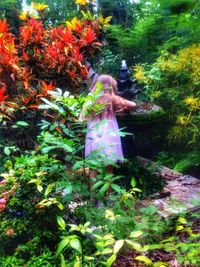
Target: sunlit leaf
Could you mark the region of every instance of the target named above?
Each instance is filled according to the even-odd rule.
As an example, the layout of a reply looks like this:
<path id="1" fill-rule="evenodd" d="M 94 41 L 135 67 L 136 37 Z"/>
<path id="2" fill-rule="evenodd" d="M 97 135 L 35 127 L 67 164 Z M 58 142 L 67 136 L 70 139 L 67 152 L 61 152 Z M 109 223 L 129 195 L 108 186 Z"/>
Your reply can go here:
<path id="1" fill-rule="evenodd" d="M 106 263 L 106 267 L 111 267 L 112 265 L 115 261 L 117 256 L 115 255 L 117 254 L 113 254 L 112 256 L 107 259 Z"/>
<path id="2" fill-rule="evenodd" d="M 141 236 L 143 233 L 142 231 L 134 231 L 130 233 L 130 237 L 132 238 L 136 238 Z"/>
<path id="3" fill-rule="evenodd" d="M 57 220 L 58 224 L 62 230 L 65 230 L 66 226 L 65 222 L 62 217 L 58 216 L 57 215 Z"/>
<path id="4" fill-rule="evenodd" d="M 114 246 L 113 253 L 116 254 L 118 253 L 123 246 L 124 244 L 124 240 L 117 240 Z"/>
<path id="5" fill-rule="evenodd" d="M 63 239 L 59 244 L 56 252 L 56 256 L 58 256 L 69 243 L 69 238 L 67 237 Z"/>
<path id="6" fill-rule="evenodd" d="M 45 191 L 45 196 L 47 196 L 53 189 L 56 185 L 56 183 L 52 183 L 48 185 Z"/>
<path id="7" fill-rule="evenodd" d="M 138 251 L 142 251 L 142 248 L 140 244 L 131 240 L 127 239 L 125 240 L 126 242 L 127 243 L 134 249 Z"/>
<path id="8" fill-rule="evenodd" d="M 82 252 L 82 247 L 79 239 L 75 238 L 71 240 L 70 240 L 69 244 L 70 246 L 81 254 Z"/>
<path id="9" fill-rule="evenodd" d="M 148 265 L 152 265 L 154 263 L 146 256 L 143 255 L 135 257 L 135 260 L 143 262 Z"/>

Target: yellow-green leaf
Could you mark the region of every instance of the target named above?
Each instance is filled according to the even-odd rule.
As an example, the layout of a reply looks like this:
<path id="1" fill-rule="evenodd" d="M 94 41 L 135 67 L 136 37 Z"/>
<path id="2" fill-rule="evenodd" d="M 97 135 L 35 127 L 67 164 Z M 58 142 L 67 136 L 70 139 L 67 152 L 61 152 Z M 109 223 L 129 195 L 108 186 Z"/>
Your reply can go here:
<path id="1" fill-rule="evenodd" d="M 150 260 L 152 259 L 150 259 L 146 256 L 143 255 L 135 257 L 135 260 L 143 262 L 147 265 L 151 265 L 154 263 Z"/>
<path id="2" fill-rule="evenodd" d="M 181 225 L 179 225 L 176 227 L 176 231 L 180 231 L 184 229 L 185 228 Z"/>
<path id="3" fill-rule="evenodd" d="M 37 190 L 40 192 L 42 192 L 43 188 L 41 185 L 37 185 Z"/>
<path id="4" fill-rule="evenodd" d="M 56 183 L 52 183 L 48 185 L 45 191 L 45 196 L 46 196 L 51 192 L 54 187 L 55 187 Z"/>
<path id="5" fill-rule="evenodd" d="M 60 256 L 61 260 L 61 266 L 59 267 L 66 267 L 65 260 L 63 255 L 62 252 Z"/>
<path id="6" fill-rule="evenodd" d="M 126 242 L 127 243 L 134 249 L 138 251 L 142 251 L 142 248 L 140 244 L 131 240 L 127 239 L 125 240 Z"/>
<path id="7" fill-rule="evenodd" d="M 110 256 L 106 262 L 106 267 L 111 267 L 114 262 L 115 262 L 116 258 L 116 254 L 113 254 L 111 257 Z"/>
<path id="8" fill-rule="evenodd" d="M 142 235 L 144 233 L 141 231 L 134 231 L 130 233 L 130 237 L 132 238 L 136 238 Z"/>
<path id="9" fill-rule="evenodd" d="M 187 222 L 185 218 L 181 217 L 179 217 L 177 221 L 178 223 L 183 224 L 187 224 Z"/>

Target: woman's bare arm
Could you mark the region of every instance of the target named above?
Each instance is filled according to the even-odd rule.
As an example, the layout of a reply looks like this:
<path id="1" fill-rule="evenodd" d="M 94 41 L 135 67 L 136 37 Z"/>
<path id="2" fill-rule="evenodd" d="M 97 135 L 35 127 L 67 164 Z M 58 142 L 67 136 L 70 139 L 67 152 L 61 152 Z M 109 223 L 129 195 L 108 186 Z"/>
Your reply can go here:
<path id="1" fill-rule="evenodd" d="M 118 112 L 132 110 L 136 107 L 136 103 L 132 101 L 127 100 L 121 97 L 116 95 L 112 95 L 111 97 L 112 99 L 112 103 L 116 110 L 116 112 Z"/>

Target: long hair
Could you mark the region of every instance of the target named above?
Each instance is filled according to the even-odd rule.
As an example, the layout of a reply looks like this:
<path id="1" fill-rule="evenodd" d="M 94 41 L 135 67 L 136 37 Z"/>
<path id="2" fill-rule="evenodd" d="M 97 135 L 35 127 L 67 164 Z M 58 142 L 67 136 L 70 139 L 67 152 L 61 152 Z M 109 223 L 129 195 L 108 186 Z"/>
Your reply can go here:
<path id="1" fill-rule="evenodd" d="M 90 91 L 93 92 L 97 89 L 97 84 L 100 83 L 102 87 L 101 95 L 97 101 L 96 102 L 96 103 L 105 105 L 105 107 L 102 111 L 101 113 L 103 114 L 104 113 L 110 114 L 114 113 L 114 108 L 112 102 L 112 95 L 117 95 L 117 82 L 112 76 L 108 75 L 100 75 L 94 84 L 90 87 Z M 96 114 L 92 115 L 95 116 L 95 115 Z"/>
<path id="2" fill-rule="evenodd" d="M 112 76 L 108 75 L 100 75 L 97 79 L 94 84 L 91 85 L 90 90 L 92 92 L 94 92 L 97 88 L 97 83 L 100 83 L 102 86 L 102 93 L 105 94 L 103 93 L 110 94 L 117 94 L 117 82 Z"/>

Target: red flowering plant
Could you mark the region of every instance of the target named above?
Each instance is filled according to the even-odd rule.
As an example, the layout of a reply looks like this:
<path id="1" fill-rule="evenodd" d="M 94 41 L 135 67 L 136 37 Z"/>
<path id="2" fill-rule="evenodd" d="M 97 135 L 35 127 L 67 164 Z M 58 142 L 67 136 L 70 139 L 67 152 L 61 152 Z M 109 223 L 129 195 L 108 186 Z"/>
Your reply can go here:
<path id="1" fill-rule="evenodd" d="M 1 84 L 0 93 L 0 104 L 4 103 L 4 108 L 6 103 L 11 102 L 16 103 L 10 106 L 15 109 L 22 106 L 28 108 L 37 108 L 40 101 L 40 97 L 46 97 L 49 90 L 55 89 L 56 87 L 65 88 L 73 92 L 77 92 L 80 85 L 87 78 L 87 69 L 84 63 L 87 58 L 93 56 L 96 52 L 100 50 L 101 44 L 99 41 L 102 29 L 102 24 L 100 20 L 89 12 L 82 12 L 82 19 L 75 18 L 70 21 L 66 21 L 66 25 L 61 25 L 57 27 L 50 26 L 44 27 L 41 17 L 44 17 L 44 11 L 48 6 L 44 4 L 38 4 L 32 3 L 32 9 L 35 9 L 35 13 L 24 12 L 19 16 L 23 21 L 22 25 L 19 30 L 19 36 L 14 37 L 10 31 L 6 20 L 0 21 L 0 76 Z M 5 87 L 7 90 L 5 93 Z"/>

